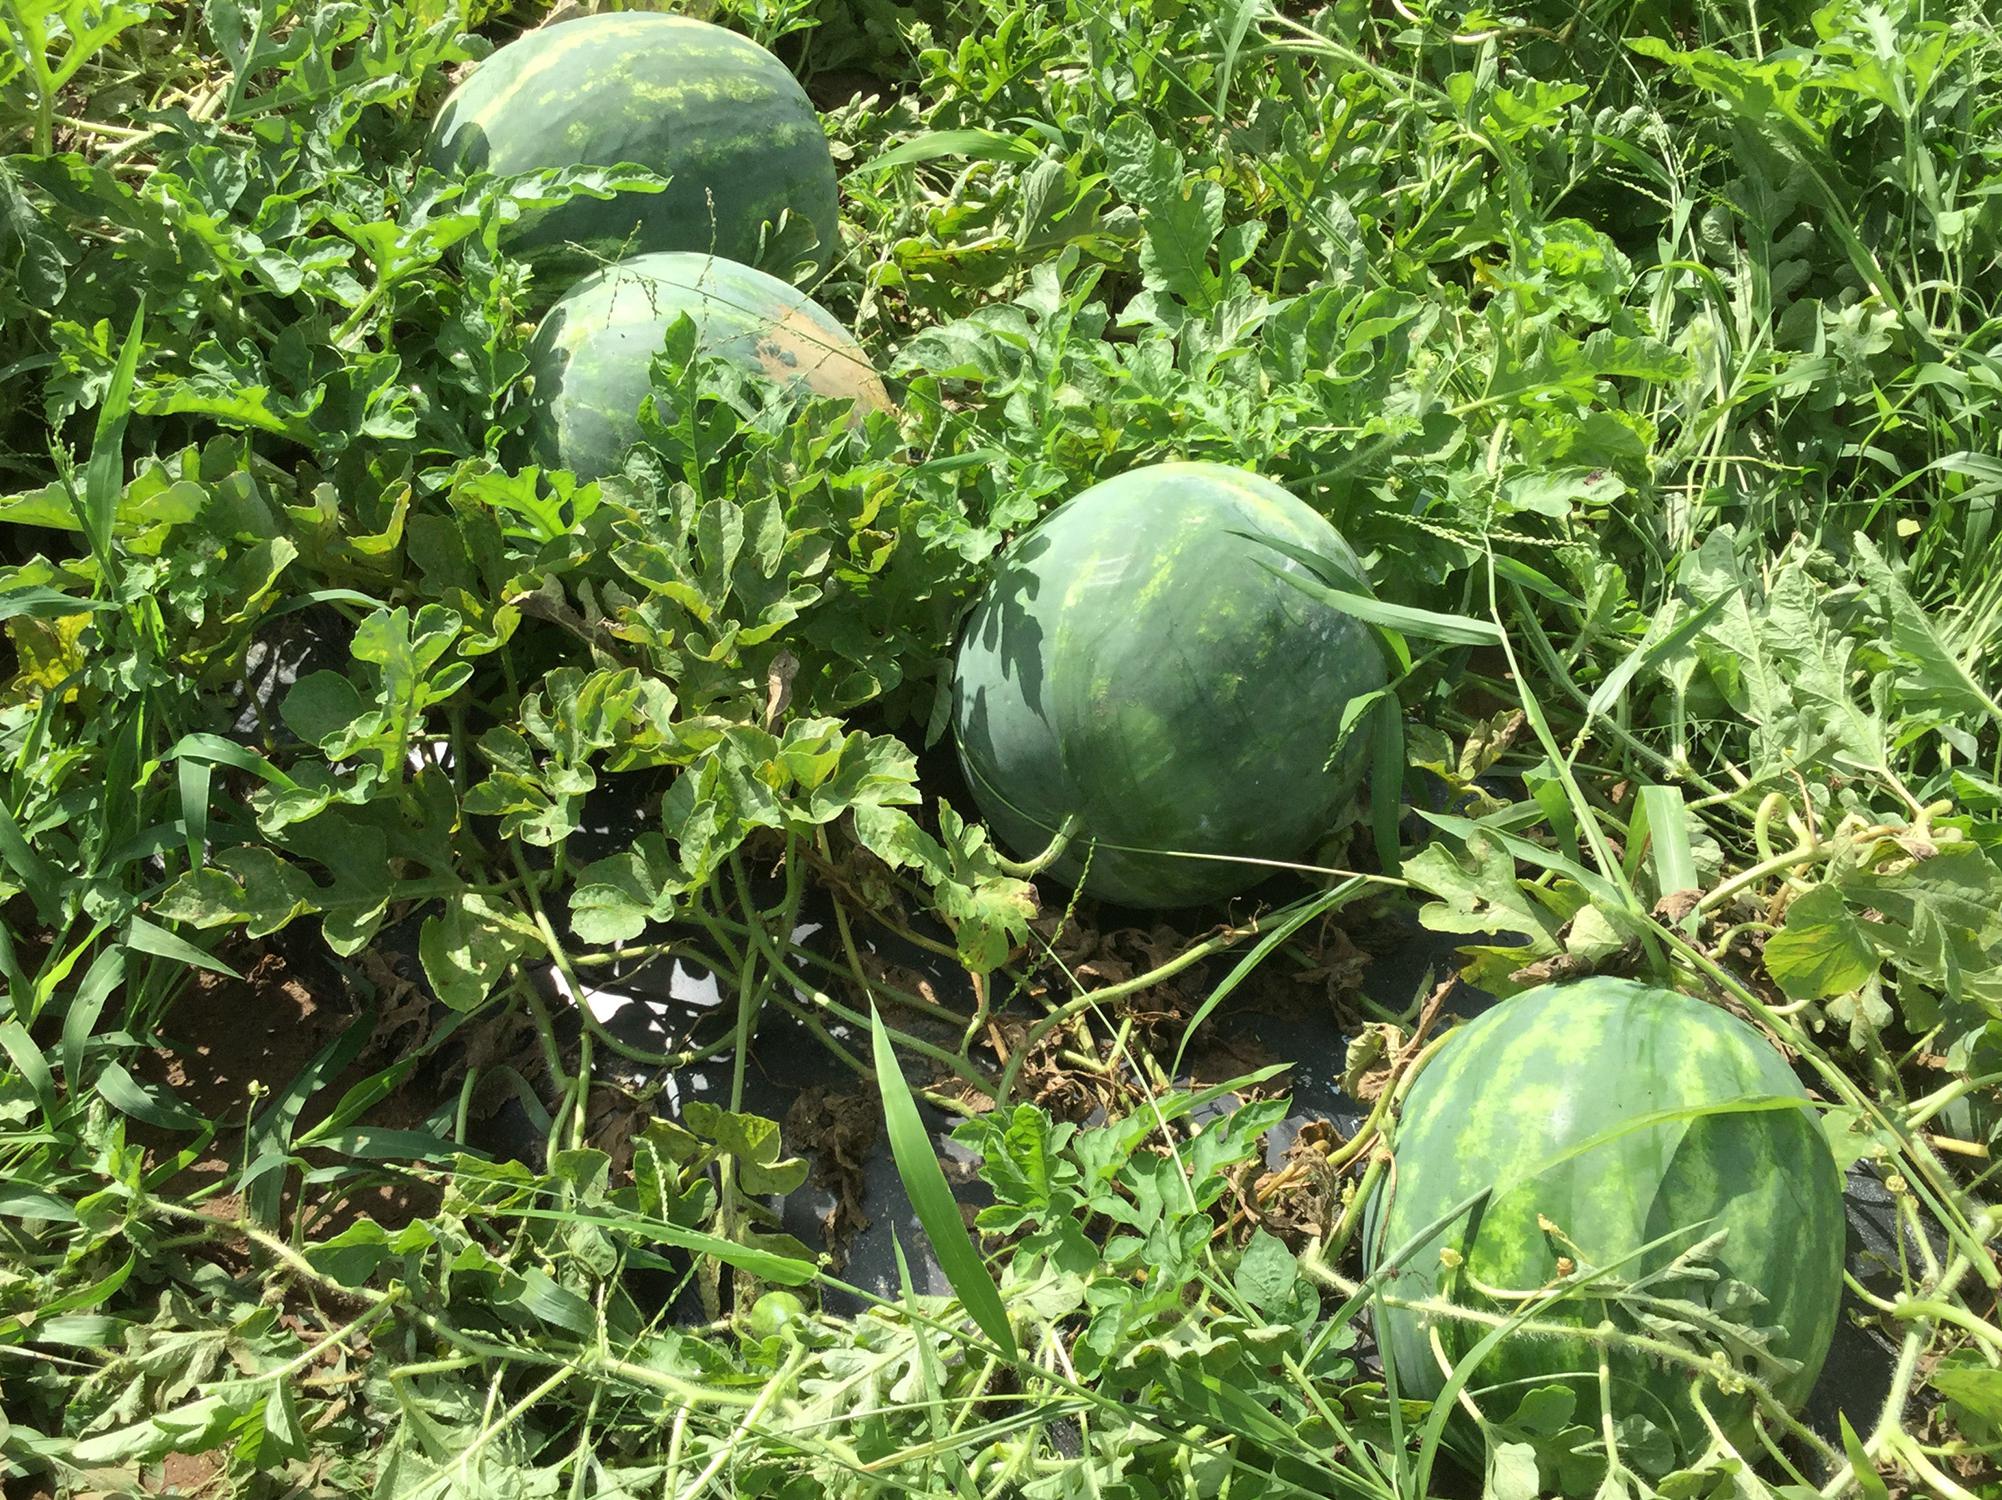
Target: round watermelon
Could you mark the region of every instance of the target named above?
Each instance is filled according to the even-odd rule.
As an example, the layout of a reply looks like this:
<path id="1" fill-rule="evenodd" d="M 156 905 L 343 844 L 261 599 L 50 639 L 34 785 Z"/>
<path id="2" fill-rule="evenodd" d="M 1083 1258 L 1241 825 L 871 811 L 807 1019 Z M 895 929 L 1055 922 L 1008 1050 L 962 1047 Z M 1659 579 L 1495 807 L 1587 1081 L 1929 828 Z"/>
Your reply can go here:
<path id="1" fill-rule="evenodd" d="M 1752 1372 L 1789 1405 L 1805 1399 L 1831 1344 L 1842 1291 L 1845 1222 L 1840 1173 L 1799 1083 L 1777 1052 L 1747 1024 L 1716 1007 L 1668 990 L 1619 979 L 1595 978 L 1533 989 L 1503 1002 L 1453 1034 L 1411 1086 L 1397 1127 L 1390 1188 L 1371 1205 L 1365 1255 L 1371 1271 L 1401 1251 L 1378 1310 L 1378 1334 L 1404 1392 L 1432 1396 L 1444 1383 L 1432 1336 L 1455 1365 L 1491 1328 L 1394 1304 L 1436 1300 L 1503 1315 L 1565 1272 L 1608 1268 L 1630 1288 L 1713 1234 L 1706 1275 L 1670 1274 L 1636 1294 L 1615 1289 L 1576 1294 L 1538 1314 L 1543 1323 L 1593 1329 L 1608 1319 L 1620 1330 L 1676 1341 L 1677 1299 L 1706 1308 L 1727 1323 L 1763 1331 L 1726 1352 L 1727 1365 Z M 1486 1416 L 1506 1422 L 1528 1390 L 1555 1383 L 1575 1392 L 1574 1420 L 1597 1431 L 1601 1407 L 1596 1348 L 1580 1339 L 1508 1336 L 1474 1370 L 1466 1388 Z M 1645 1417 L 1687 1462 L 1708 1440 L 1690 1397 L 1693 1371 L 1624 1348 L 1610 1358 L 1614 1418 Z M 1745 1432 L 1752 1400 L 1704 1379 L 1703 1404 L 1727 1431 Z M 1484 1186 L 1494 1194 L 1457 1223 L 1415 1246 L 1415 1237 Z M 1743 1109 L 1757 1099 L 1801 1101 L 1796 1105 Z M 1699 1354 L 1720 1346 L 1694 1339 Z"/>
<path id="2" fill-rule="evenodd" d="M 1011 545 L 966 625 L 956 660 L 952 719 L 961 762 L 979 810 L 1003 843 L 1026 855 L 1042 849 L 1068 820 L 1074 834 L 1051 874 L 1123 906 L 1172 907 L 1203 903 L 1249 887 L 1308 850 L 1353 793 L 1360 768 L 1361 732 L 1341 733 L 1344 707 L 1385 683 L 1384 663 L 1370 629 L 1277 575 L 1309 573 L 1273 540 L 1312 552 L 1356 591 L 1368 591 L 1358 560 L 1326 520 L 1267 478 L 1213 463 L 1170 463 L 1133 471 L 1085 490 Z"/>
<path id="3" fill-rule="evenodd" d="M 762 231 L 787 211 L 817 238 L 814 268 L 825 271 L 838 245 L 838 193 L 834 166 L 818 116 L 798 83 L 775 57 L 748 39 L 705 22 L 650 11 L 590 15 L 529 32 L 485 58 L 447 101 L 430 135 L 426 160 L 441 171 L 481 171 L 509 175 L 550 168 L 638 164 L 670 180 L 661 194 L 622 193 L 603 199 L 582 196 L 511 231 L 505 247 L 519 255 L 536 257 L 579 246 L 598 259 L 662 250 L 707 252 L 746 262 L 758 261 Z"/>
<path id="4" fill-rule="evenodd" d="M 763 379 L 822 396 L 850 399 L 854 415 L 891 408 L 886 391 L 864 352 L 836 320 L 797 289 L 758 270 L 720 258 L 686 253 L 658 253 L 625 261 L 578 283 L 558 301 L 540 324 L 527 355 L 532 384 L 527 434 L 532 458 L 545 467 L 568 469 L 587 480 L 615 471 L 640 434 L 638 411 L 650 388 L 650 362 L 662 351 L 666 327 L 684 313 L 696 324 L 699 347 Z"/>

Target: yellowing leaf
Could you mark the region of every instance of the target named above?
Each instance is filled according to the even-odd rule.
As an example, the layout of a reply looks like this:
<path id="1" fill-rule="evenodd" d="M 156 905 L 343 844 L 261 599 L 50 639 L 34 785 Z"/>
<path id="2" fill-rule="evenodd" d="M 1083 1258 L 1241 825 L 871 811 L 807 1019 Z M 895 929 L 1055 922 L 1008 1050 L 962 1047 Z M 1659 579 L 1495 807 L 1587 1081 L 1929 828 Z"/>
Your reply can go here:
<path id="1" fill-rule="evenodd" d="M 4 623 L 19 660 L 19 670 L 6 695 L 11 702 L 32 702 L 61 686 L 84 666 L 86 657 L 78 641 L 93 616 L 88 612 L 49 617 L 17 616 Z M 78 687 L 71 685 L 62 692 L 62 702 L 76 701 Z"/>

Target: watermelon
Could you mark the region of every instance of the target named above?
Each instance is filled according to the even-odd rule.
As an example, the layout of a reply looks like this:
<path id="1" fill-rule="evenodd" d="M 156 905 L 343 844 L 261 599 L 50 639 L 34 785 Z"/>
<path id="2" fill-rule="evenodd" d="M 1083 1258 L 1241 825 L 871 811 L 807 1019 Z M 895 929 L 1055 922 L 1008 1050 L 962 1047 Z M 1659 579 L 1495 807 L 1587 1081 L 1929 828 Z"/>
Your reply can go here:
<path id="1" fill-rule="evenodd" d="M 640 434 L 638 411 L 650 388 L 650 363 L 663 349 L 666 328 L 680 315 L 687 314 L 697 327 L 698 347 L 760 377 L 820 396 L 850 399 L 854 416 L 890 408 L 889 397 L 865 354 L 838 321 L 792 286 L 753 268 L 704 254 L 660 253 L 634 258 L 589 277 L 566 293 L 543 319 L 527 352 L 532 383 L 527 434 L 531 456 L 544 467 L 568 469 L 588 480 L 615 471 Z"/>
<path id="2" fill-rule="evenodd" d="M 1270 480 L 1216 463 L 1169 463 L 1133 471 L 1086 489 L 1013 544 L 969 618 L 956 656 L 952 712 L 959 758 L 979 810 L 1002 843 L 1025 855 L 1041 850 L 1068 821 L 1073 835 L 1049 873 L 1119 905 L 1154 908 L 1196 905 L 1248 888 L 1309 849 L 1355 791 L 1363 735 L 1342 733 L 1344 707 L 1385 683 L 1384 663 L 1371 629 L 1277 575 L 1310 576 L 1300 563 L 1267 543 L 1273 539 L 1311 552 L 1366 593 L 1359 563 L 1329 522 Z"/>
<path id="3" fill-rule="evenodd" d="M 661 194 L 622 193 L 603 199 L 582 196 L 510 231 L 505 248 L 531 258 L 581 246 L 599 261 L 653 251 L 698 251 L 755 263 L 764 229 L 788 211 L 818 242 L 811 258 L 816 272 L 828 268 L 838 243 L 838 190 L 833 162 L 818 116 L 798 83 L 774 56 L 743 36 L 704 22 L 651 11 L 588 15 L 526 33 L 484 59 L 446 102 L 426 145 L 429 165 L 446 172 L 482 171 L 508 175 L 549 168 L 638 164 L 670 180 Z"/>
<path id="4" fill-rule="evenodd" d="M 1411 1086 L 1396 1131 L 1390 1189 L 1374 1201 L 1366 1229 L 1366 1261 L 1372 1271 L 1482 1186 L 1496 1189 L 1483 1206 L 1401 1256 L 1383 1289 L 1396 1302 L 1438 1298 L 1491 1313 L 1514 1310 L 1511 1300 L 1481 1292 L 1532 1292 L 1558 1279 L 1560 1256 L 1582 1268 L 1612 1268 L 1628 1284 L 1662 1268 L 1705 1236 L 1724 1234 L 1710 1258 L 1718 1280 L 1670 1276 L 1647 1293 L 1720 1307 L 1727 1322 L 1769 1330 L 1765 1347 L 1781 1364 L 1736 1357 L 1788 1405 L 1807 1397 L 1836 1332 L 1846 1229 L 1840 1173 L 1798 1081 L 1777 1052 L 1748 1025 L 1711 1004 L 1625 979 L 1596 978 L 1529 989 L 1454 1032 Z M 1596 1349 L 1579 1339 L 1507 1337 L 1478 1364 L 1466 1388 L 1486 1416 L 1506 1422 L 1529 1389 L 1567 1385 L 1576 1396 L 1573 1420 L 1598 1431 L 1600 1407 Z M 1687 1463 L 1708 1441 L 1690 1397 L 1692 1372 L 1621 1349 L 1610 1360 L 1614 1416 L 1644 1416 Z M 1434 1396 L 1444 1380 L 1429 1335 L 1456 1364 L 1490 1329 L 1382 1302 L 1377 1333 L 1405 1392 Z M 1626 1332 L 1644 1331 L 1628 1298 L 1580 1294 L 1545 1309 L 1544 1322 L 1590 1328 L 1607 1318 Z M 1751 1396 L 1727 1393 L 1706 1378 L 1702 1402 L 1727 1432 L 1748 1437 Z M 1757 1097 L 1801 1101 L 1797 1107 L 1729 1110 Z M 1679 1109 L 1720 1111 L 1639 1125 L 1648 1116 Z"/>

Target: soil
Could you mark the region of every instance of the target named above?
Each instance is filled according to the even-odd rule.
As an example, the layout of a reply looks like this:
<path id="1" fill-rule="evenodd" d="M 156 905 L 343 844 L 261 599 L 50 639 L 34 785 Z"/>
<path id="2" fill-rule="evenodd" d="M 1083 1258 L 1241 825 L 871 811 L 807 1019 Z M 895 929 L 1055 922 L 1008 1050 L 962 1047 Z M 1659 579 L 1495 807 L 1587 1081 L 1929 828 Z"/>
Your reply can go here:
<path id="1" fill-rule="evenodd" d="M 221 1454 L 213 1451 L 197 1454 L 169 1454 L 161 1465 L 160 1490 L 161 1494 L 193 1496 L 206 1493 L 226 1468 L 226 1462 Z"/>
<path id="2" fill-rule="evenodd" d="M 302 954 L 304 940 L 297 944 L 256 946 L 226 958 L 244 978 L 198 971 L 161 1021 L 159 1046 L 139 1055 L 133 1068 L 137 1078 L 169 1089 L 184 1105 L 223 1126 L 206 1152 L 163 1186 L 177 1197 L 203 1194 L 204 1212 L 228 1220 L 242 1211 L 239 1195 L 212 1191 L 241 1167 L 245 1123 L 267 1098 L 292 1084 L 326 1045 L 355 1023 L 363 1011 L 331 964 Z M 308 1197 L 313 1235 L 332 1235 L 365 1214 L 392 1229 L 437 1210 L 439 1191 L 429 1183 L 399 1178 Z M 349 1088 L 370 1076 L 393 1048 L 408 1020 L 407 1001 L 377 983 L 383 1004 L 377 1018 L 375 1044 L 312 1095 L 299 1117 L 301 1130 L 324 1118 Z M 421 1068 L 410 1081 L 369 1110 L 363 1122 L 383 1128 L 420 1129 L 436 1106 L 436 1096 L 423 1089 Z M 130 1136 L 146 1148 L 149 1169 L 185 1147 L 185 1136 L 133 1122 Z M 288 1233 L 300 1206 L 288 1189 L 280 1226 Z"/>

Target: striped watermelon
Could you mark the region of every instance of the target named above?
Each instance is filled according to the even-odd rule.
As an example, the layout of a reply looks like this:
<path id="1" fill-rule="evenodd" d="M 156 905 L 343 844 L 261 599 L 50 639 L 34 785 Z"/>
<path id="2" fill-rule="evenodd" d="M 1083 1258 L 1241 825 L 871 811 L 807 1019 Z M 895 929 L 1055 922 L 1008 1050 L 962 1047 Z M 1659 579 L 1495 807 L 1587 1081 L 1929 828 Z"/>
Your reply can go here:
<path id="1" fill-rule="evenodd" d="M 650 362 L 662 351 L 666 327 L 684 313 L 696 323 L 699 346 L 755 375 L 823 396 L 851 399 L 854 414 L 892 409 L 886 391 L 863 351 L 836 320 L 797 289 L 758 270 L 720 258 L 686 253 L 662 253 L 633 258 L 590 277 L 568 291 L 547 314 L 530 345 L 527 364 L 532 386 L 528 440 L 534 461 L 590 479 L 615 471 L 640 433 L 637 413 L 650 388 Z"/>
<path id="2" fill-rule="evenodd" d="M 1793 1072 L 1754 1029 L 1712 1004 L 1622 979 L 1594 978 L 1530 990 L 1500 1004 L 1454 1034 L 1411 1086 L 1396 1133 L 1392 1187 L 1372 1205 L 1365 1246 L 1371 1270 L 1481 1187 L 1496 1189 L 1483 1207 L 1405 1255 L 1384 1289 L 1394 1300 L 1444 1298 L 1488 1313 L 1513 1310 L 1508 1300 L 1473 1291 L 1533 1292 L 1559 1277 L 1559 1256 L 1602 1269 L 1625 1259 L 1617 1274 L 1631 1284 L 1711 1233 L 1725 1235 L 1713 1258 L 1723 1277 L 1763 1295 L 1765 1305 L 1733 1306 L 1727 1321 L 1771 1329 L 1769 1350 L 1793 1366 L 1751 1365 L 1782 1401 L 1797 1405 L 1811 1388 L 1836 1330 L 1846 1227 L 1839 1171 Z M 1507 1338 L 1483 1359 L 1466 1387 L 1486 1415 L 1506 1421 L 1527 1389 L 1553 1382 L 1573 1386 L 1577 1421 L 1598 1428 L 1597 1353 L 1581 1340 Z M 1684 1461 L 1701 1452 L 1707 1436 L 1689 1398 L 1692 1375 L 1626 1350 L 1611 1358 L 1614 1415 L 1643 1414 L 1673 1438 Z M 1449 1363 L 1467 1354 L 1489 1328 L 1381 1304 L 1378 1334 L 1404 1391 L 1436 1395 L 1443 1380 L 1429 1337 L 1436 1334 Z M 1607 1318 L 1629 1332 L 1641 1327 L 1627 1301 L 1581 1295 L 1547 1309 L 1546 1321 L 1591 1328 Z M 1752 1401 L 1705 1381 L 1704 1404 L 1726 1429 L 1744 1433 Z M 1802 1100 L 1802 1105 L 1634 1123 L 1661 1112 L 1725 1107 L 1760 1097 Z M 1657 1297 L 1719 1302 L 1721 1283 L 1674 1278 L 1649 1290 Z M 1441 1262 L 1447 1248 L 1463 1257 L 1457 1269 Z"/>
<path id="3" fill-rule="evenodd" d="M 1074 882 L 1092 845 L 1086 889 L 1105 899 L 1136 907 L 1189 906 L 1245 889 L 1272 872 L 1268 861 L 1295 860 L 1324 832 L 1354 789 L 1361 737 L 1351 734 L 1329 769 L 1346 704 L 1385 682 L 1374 635 L 1356 619 L 1319 603 L 1269 570 L 1305 571 L 1259 538 L 1279 539 L 1324 556 L 1366 590 L 1356 558 L 1328 522 L 1270 480 L 1214 463 L 1173 463 L 1140 469 L 1092 487 L 1059 508 L 1011 547 L 965 629 L 956 660 L 953 713 L 960 759 L 979 809 L 1003 842 L 1021 852 L 1037 851 L 1073 815 L 1078 836 L 1051 874 Z"/>
<path id="4" fill-rule="evenodd" d="M 787 210 L 818 238 L 813 268 L 825 271 L 839 242 L 836 171 L 818 117 L 798 83 L 774 56 L 743 36 L 703 22 L 651 11 L 589 15 L 527 33 L 487 57 L 448 99 L 430 135 L 426 159 L 441 171 L 481 170 L 501 174 L 583 165 L 639 164 L 671 180 L 660 194 L 622 193 L 607 199 L 581 197 L 511 233 L 507 249 L 531 257 L 581 245 L 600 261 L 653 250 L 700 251 L 752 263 L 759 258 L 760 232 Z"/>

